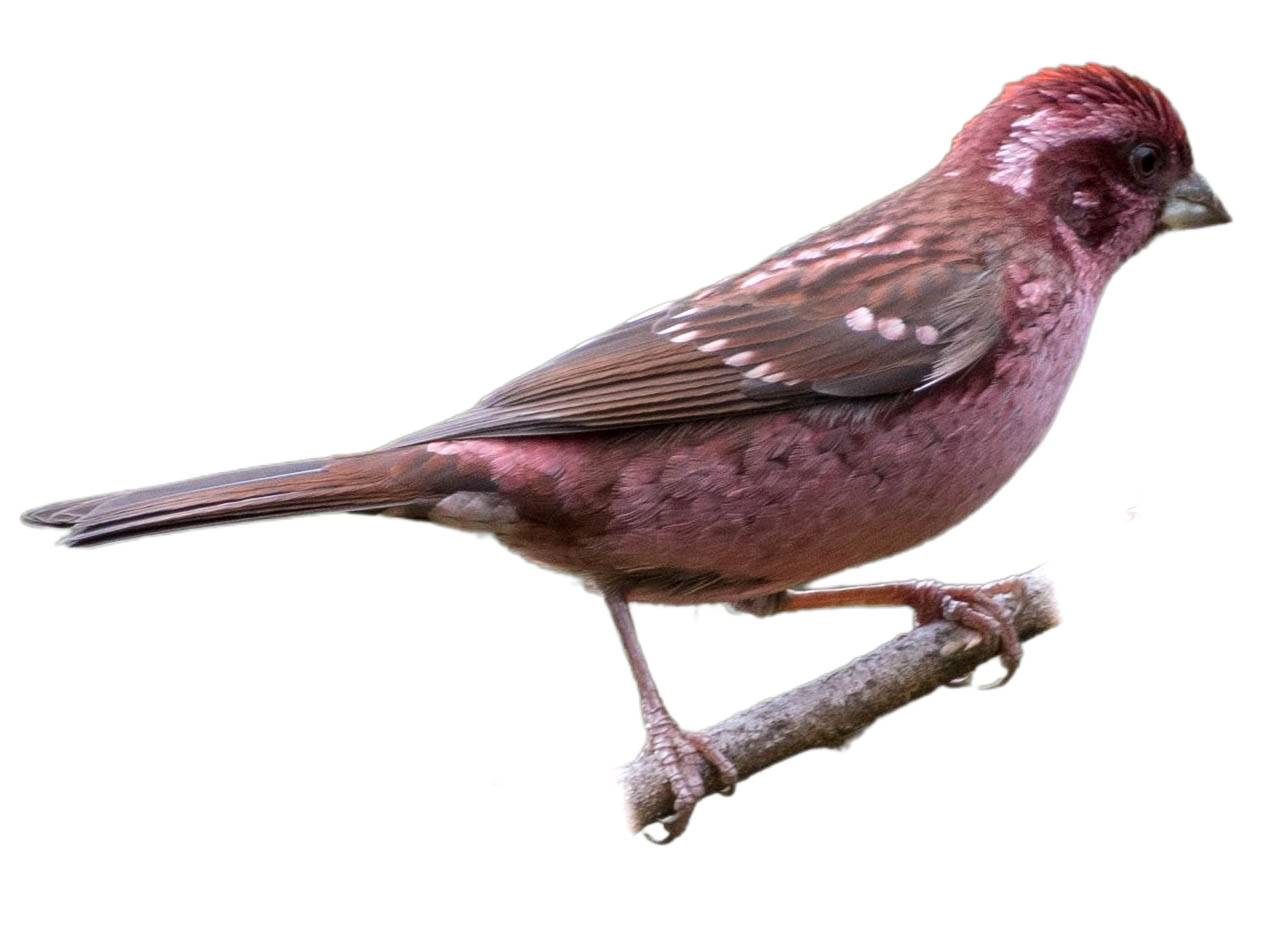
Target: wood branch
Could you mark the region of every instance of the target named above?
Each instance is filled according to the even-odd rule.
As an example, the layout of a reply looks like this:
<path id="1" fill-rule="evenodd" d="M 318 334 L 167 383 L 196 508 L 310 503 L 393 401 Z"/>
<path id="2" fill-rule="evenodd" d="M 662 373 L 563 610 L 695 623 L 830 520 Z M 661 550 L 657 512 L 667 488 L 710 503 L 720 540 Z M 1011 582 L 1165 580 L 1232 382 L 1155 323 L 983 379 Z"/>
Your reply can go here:
<path id="1" fill-rule="evenodd" d="M 742 780 L 808 749 L 838 747 L 886 714 L 970 674 L 997 653 L 997 646 L 952 622 L 938 621 L 917 627 L 844 666 L 788 692 L 763 701 L 704 731 L 704 735 L 735 764 Z M 624 769 L 622 778 L 632 829 L 638 831 L 673 814 L 673 797 L 664 771 L 651 755 L 643 752 Z M 1012 612 L 1020 640 L 1025 641 L 1057 625 L 1058 615 L 1050 582 L 1036 572 L 1018 577 L 1023 593 L 998 597 Z M 705 785 L 709 795 L 721 786 L 710 776 Z"/>

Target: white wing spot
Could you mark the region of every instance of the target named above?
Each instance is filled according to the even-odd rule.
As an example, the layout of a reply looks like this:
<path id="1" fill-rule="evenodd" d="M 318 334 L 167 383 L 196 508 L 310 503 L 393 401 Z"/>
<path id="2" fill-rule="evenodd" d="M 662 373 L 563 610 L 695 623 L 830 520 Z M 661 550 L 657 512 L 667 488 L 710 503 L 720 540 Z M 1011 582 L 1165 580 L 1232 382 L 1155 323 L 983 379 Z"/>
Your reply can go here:
<path id="1" fill-rule="evenodd" d="M 742 367 L 752 363 L 757 360 L 758 356 L 756 352 L 750 351 L 746 351 L 735 354 L 724 359 L 724 363 L 729 366 L 736 367 Z"/>
<path id="2" fill-rule="evenodd" d="M 772 274 L 765 272 L 757 272 L 747 278 L 740 284 L 741 288 L 749 288 L 769 278 Z"/>
<path id="3" fill-rule="evenodd" d="M 688 328 L 688 324 L 680 322 L 675 324 L 664 326 L 656 330 L 656 334 L 663 336 L 668 336 L 676 332 L 682 331 Z"/>
<path id="4" fill-rule="evenodd" d="M 869 245 L 876 242 L 893 229 L 893 224 L 881 224 L 852 238 L 839 240 L 829 243 L 826 248 L 831 251 L 846 249 L 857 246 Z"/>
<path id="5" fill-rule="evenodd" d="M 868 251 L 872 255 L 877 256 L 898 255 L 918 249 L 919 245 L 916 241 L 908 240 L 902 240 L 880 246 Z"/>
<path id="6" fill-rule="evenodd" d="M 860 307 L 853 310 L 844 317 L 844 322 L 851 330 L 861 332 L 870 331 L 875 325 L 875 318 L 873 313 L 868 307 Z"/>
<path id="7" fill-rule="evenodd" d="M 692 341 L 701 336 L 701 332 L 698 330 L 690 330 L 671 338 L 672 342 L 677 344 Z"/>
<path id="8" fill-rule="evenodd" d="M 717 351 L 731 344 L 731 339 L 727 338 L 719 338 L 698 346 L 699 350 L 705 352 L 712 352 Z"/>
<path id="9" fill-rule="evenodd" d="M 915 330 L 915 337 L 917 341 L 924 345 L 931 345 L 937 342 L 940 336 L 938 329 L 930 325 L 920 325 Z"/>
<path id="10" fill-rule="evenodd" d="M 775 366 L 773 362 L 764 362 L 745 372 L 744 376 L 751 379 L 759 379 L 774 371 Z"/>
<path id="11" fill-rule="evenodd" d="M 907 333 L 907 324 L 901 319 L 893 317 L 881 318 L 877 323 L 877 330 L 880 335 L 886 339 L 892 341 L 902 339 Z"/>

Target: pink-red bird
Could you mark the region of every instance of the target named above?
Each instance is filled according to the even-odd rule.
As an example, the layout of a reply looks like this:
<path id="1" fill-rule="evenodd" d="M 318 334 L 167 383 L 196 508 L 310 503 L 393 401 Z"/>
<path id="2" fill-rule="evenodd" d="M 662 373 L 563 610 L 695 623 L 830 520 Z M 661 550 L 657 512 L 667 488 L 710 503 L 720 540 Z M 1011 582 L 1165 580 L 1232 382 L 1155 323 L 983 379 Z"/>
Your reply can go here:
<path id="1" fill-rule="evenodd" d="M 69 528 L 64 544 L 85 545 L 199 525 L 325 511 L 371 512 L 487 532 L 532 561 L 577 575 L 606 598 L 637 681 L 649 745 L 670 773 L 676 812 L 666 825 L 668 841 L 685 828 L 708 775 L 731 788 L 740 774 L 708 741 L 679 727 L 663 705 L 636 639 L 627 602 L 726 603 L 757 613 L 852 604 L 908 604 L 923 620 L 946 615 L 998 640 L 1009 676 L 1021 655 L 1012 625 L 987 591 L 920 582 L 838 589 L 794 590 L 820 577 L 904 550 L 934 536 L 971 514 L 1011 477 L 1047 433 L 1078 364 L 1101 293 L 1118 266 L 1160 232 L 1226 223 L 1230 218 L 1194 165 L 1184 126 L 1161 91 L 1116 69 L 1091 65 L 1048 69 L 1009 86 L 958 134 L 943 161 L 910 185 L 748 269 L 606 332 L 496 390 L 467 412 L 365 453 L 274 465 L 49 505 L 24 514 L 28 523 Z"/>

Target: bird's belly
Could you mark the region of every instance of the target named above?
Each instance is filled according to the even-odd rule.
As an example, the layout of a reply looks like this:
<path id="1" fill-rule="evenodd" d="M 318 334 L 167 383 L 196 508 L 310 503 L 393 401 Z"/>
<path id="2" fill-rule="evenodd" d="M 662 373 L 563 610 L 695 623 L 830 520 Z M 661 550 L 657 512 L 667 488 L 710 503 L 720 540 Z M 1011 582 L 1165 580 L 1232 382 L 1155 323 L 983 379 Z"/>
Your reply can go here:
<path id="1" fill-rule="evenodd" d="M 623 490 L 612 527 L 587 548 L 615 563 L 619 573 L 645 571 L 633 584 L 632 597 L 662 600 L 720 600 L 784 589 L 896 553 L 938 535 L 976 510 L 1010 478 L 1046 432 L 1051 416 L 1039 416 L 1039 404 L 1012 392 L 1004 398 L 987 398 L 965 408 L 906 413 L 895 421 L 819 426 L 809 417 L 792 417 L 751 437 L 753 444 L 743 450 L 717 451 L 700 447 L 684 456 L 640 458 L 644 467 L 656 467 L 658 490 Z M 788 444 L 788 458 L 777 455 L 775 444 Z"/>
<path id="2" fill-rule="evenodd" d="M 1036 446 L 1051 422 L 1049 407 L 1028 392 L 1010 391 L 947 410 L 913 408 L 892 418 L 845 419 L 818 411 L 752 417 L 663 434 L 624 437 L 599 447 L 597 439 L 585 439 L 560 478 L 568 487 L 558 498 L 559 515 L 528 516 L 521 527 L 500 536 L 511 547 L 535 561 L 602 581 L 622 582 L 634 599 L 679 602 L 726 600 L 783 589 L 904 550 L 939 534 L 978 508 L 1005 482 Z"/>

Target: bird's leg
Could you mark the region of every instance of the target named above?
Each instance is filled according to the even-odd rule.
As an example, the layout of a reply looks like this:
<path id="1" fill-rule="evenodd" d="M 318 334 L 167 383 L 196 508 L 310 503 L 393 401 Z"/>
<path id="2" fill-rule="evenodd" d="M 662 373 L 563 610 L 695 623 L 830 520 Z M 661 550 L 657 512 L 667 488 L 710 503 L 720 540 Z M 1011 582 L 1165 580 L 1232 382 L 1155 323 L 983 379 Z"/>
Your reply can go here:
<path id="1" fill-rule="evenodd" d="M 984 688 L 1003 686 L 1014 674 L 1021 660 L 1022 650 L 1011 609 L 998 599 L 1000 595 L 1020 595 L 1021 585 L 1019 579 L 1011 578 L 982 585 L 947 585 L 934 581 L 913 581 L 831 588 L 790 590 L 734 603 L 733 608 L 760 616 L 803 610 L 855 606 L 906 606 L 913 609 L 918 625 L 940 620 L 953 621 L 980 636 L 963 646 L 970 648 L 986 641 L 996 642 L 1005 675 Z"/>
<path id="2" fill-rule="evenodd" d="M 724 795 L 734 791 L 738 776 L 735 766 L 701 734 L 683 730 L 666 710 L 639 643 L 627 601 L 621 591 L 605 591 L 605 600 L 610 610 L 639 691 L 647 747 L 666 772 L 674 797 L 674 814 L 662 824 L 666 833 L 661 839 L 650 838 L 658 843 L 668 843 L 684 832 L 696 805 L 705 794 L 705 763 L 709 763 L 717 772 Z"/>

